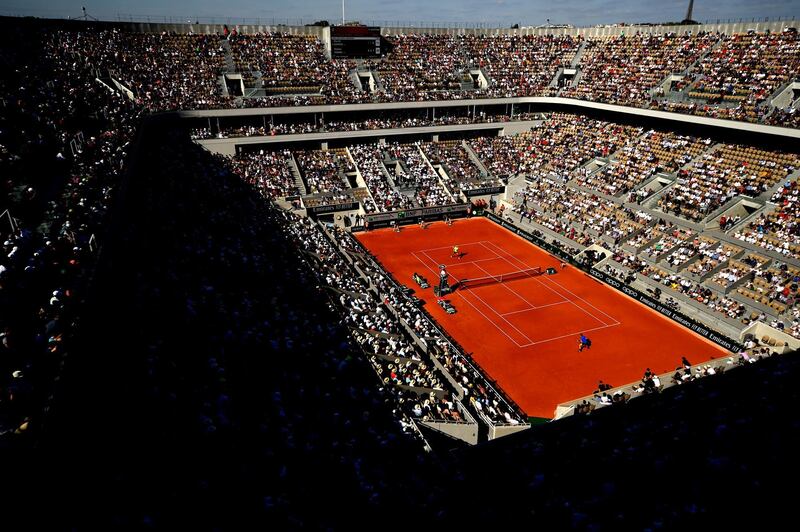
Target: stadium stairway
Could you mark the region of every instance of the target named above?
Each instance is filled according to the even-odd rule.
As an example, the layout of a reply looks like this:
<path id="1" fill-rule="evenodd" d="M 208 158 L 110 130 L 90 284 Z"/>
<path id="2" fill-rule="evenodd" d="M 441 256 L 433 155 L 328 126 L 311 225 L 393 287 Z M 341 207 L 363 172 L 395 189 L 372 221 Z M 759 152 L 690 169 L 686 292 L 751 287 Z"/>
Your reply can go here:
<path id="1" fill-rule="evenodd" d="M 356 87 L 359 91 L 363 91 L 364 87 L 359 77 L 358 71 L 359 73 L 358 67 L 352 69 L 348 74 L 348 78 L 351 84 Z"/>
<path id="2" fill-rule="evenodd" d="M 225 75 L 223 74 L 219 74 L 221 75 L 217 76 L 217 81 L 220 93 L 224 96 L 228 96 L 229 94 L 228 88 L 226 82 Z"/>
<path id="3" fill-rule="evenodd" d="M 264 88 L 263 73 L 260 71 L 254 71 L 253 73 L 254 79 L 254 83 L 253 88 L 259 90 L 263 90 Z"/>
<path id="4" fill-rule="evenodd" d="M 722 39 L 718 39 L 716 43 L 707 49 L 699 56 L 697 60 L 687 67 L 682 73 L 689 74 L 695 67 L 702 63 L 708 55 L 715 51 L 722 45 L 723 41 Z"/>
<path id="5" fill-rule="evenodd" d="M 381 173 L 389 184 L 392 189 L 397 190 L 399 188 L 391 174 L 385 165 L 389 162 L 385 160 L 381 160 L 380 169 Z"/>
<path id="6" fill-rule="evenodd" d="M 372 70 L 372 74 L 375 84 L 375 92 L 382 92 L 386 89 L 385 88 L 380 77 L 378 70 Z"/>
<path id="7" fill-rule="evenodd" d="M 707 56 L 716 50 L 722 45 L 723 41 L 720 39 L 708 48 L 690 65 L 679 74 L 687 75 L 691 74 L 694 68 L 695 68 L 703 62 Z"/>
<path id="8" fill-rule="evenodd" d="M 563 67 L 559 67 L 557 71 L 553 78 L 547 88 L 551 88 L 556 89 L 559 87 L 559 82 L 563 73 L 564 69 Z"/>
<path id="9" fill-rule="evenodd" d="M 486 177 L 489 176 L 489 172 L 475 152 L 472 149 L 467 142 L 462 140 L 461 144 L 467 153 L 471 161 L 477 166 L 481 173 L 482 177 Z"/>
<path id="10" fill-rule="evenodd" d="M 581 60 L 586 48 L 587 41 L 583 41 L 580 45 L 577 51 L 570 64 L 570 68 L 578 68 Z"/>
<path id="11" fill-rule="evenodd" d="M 719 39 L 715 44 L 704 51 L 694 62 L 678 74 L 694 77 L 693 78 L 692 82 L 681 91 L 673 94 L 680 97 L 680 99 L 686 99 L 696 84 L 702 77 L 700 74 L 694 74 L 693 70 L 703 62 L 706 57 L 720 47 L 723 41 Z"/>
<path id="12" fill-rule="evenodd" d="M 229 40 L 225 39 L 221 41 L 221 45 L 225 55 L 225 73 L 236 73 L 236 68 Z"/>
<path id="13" fill-rule="evenodd" d="M 308 195 L 308 191 L 303 180 L 296 160 L 294 154 L 292 154 L 290 160 L 289 160 L 291 171 L 294 177 L 296 186 L 300 192 L 300 196 L 304 196 Z"/>
<path id="14" fill-rule="evenodd" d="M 450 199 L 451 202 L 455 202 L 455 199 L 446 183 L 442 179 L 441 175 L 433 165 L 421 147 L 417 147 L 421 156 L 423 161 L 426 163 L 433 173 L 437 176 L 439 184 Z"/>
<path id="15" fill-rule="evenodd" d="M 673 97 L 673 101 L 680 101 L 685 100 L 689 98 L 689 93 L 694 90 L 695 85 L 702 79 L 703 75 L 695 75 L 689 72 L 689 76 L 693 78 L 691 82 L 679 92 L 672 93 Z"/>
<path id="16" fill-rule="evenodd" d="M 682 101 L 686 100 L 691 89 L 702 76 L 692 74 L 692 70 L 697 66 L 713 51 L 720 46 L 722 41 L 718 40 L 716 43 L 707 49 L 691 64 L 681 71 L 672 72 L 658 85 L 652 89 L 651 93 L 660 87 L 667 87 L 664 91 L 666 97 L 671 101 Z M 670 91 L 667 84 L 670 83 L 673 76 L 689 76 L 693 78 L 691 83 L 679 91 Z"/>
<path id="17" fill-rule="evenodd" d="M 393 178 L 387 168 L 387 164 L 392 165 L 396 164 L 400 166 L 400 172 L 404 175 L 410 174 L 404 162 L 391 159 L 384 159 L 382 167 L 388 177 L 389 175 L 389 183 L 396 191 L 410 199 L 412 204 L 416 207 L 421 207 L 417 201 L 415 193 L 416 187 L 413 181 L 408 181 L 402 184 Z"/>

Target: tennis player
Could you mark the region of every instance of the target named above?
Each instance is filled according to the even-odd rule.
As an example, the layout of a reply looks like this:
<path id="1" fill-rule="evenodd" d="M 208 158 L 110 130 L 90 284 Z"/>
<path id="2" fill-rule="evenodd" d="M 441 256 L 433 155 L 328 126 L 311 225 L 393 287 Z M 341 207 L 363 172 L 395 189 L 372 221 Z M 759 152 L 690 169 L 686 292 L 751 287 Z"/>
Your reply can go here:
<path id="1" fill-rule="evenodd" d="M 585 348 L 587 349 L 591 347 L 591 340 L 583 334 L 580 337 L 579 342 L 579 346 L 578 351 L 581 352 Z"/>

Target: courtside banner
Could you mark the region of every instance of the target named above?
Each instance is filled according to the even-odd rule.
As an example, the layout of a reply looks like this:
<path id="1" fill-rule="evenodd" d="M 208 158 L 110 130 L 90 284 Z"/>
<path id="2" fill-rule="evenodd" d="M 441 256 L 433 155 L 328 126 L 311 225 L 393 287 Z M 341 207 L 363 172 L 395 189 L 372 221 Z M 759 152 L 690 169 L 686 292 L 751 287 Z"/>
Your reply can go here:
<path id="1" fill-rule="evenodd" d="M 375 223 L 407 218 L 412 218 L 432 216 L 444 214 L 465 214 L 469 208 L 469 204 L 454 204 L 445 206 L 408 209 L 401 211 L 396 211 L 385 213 L 366 215 L 366 220 L 371 226 Z"/>
<path id="2" fill-rule="evenodd" d="M 593 268 L 588 269 L 577 263 L 571 262 L 577 267 L 591 275 L 595 278 L 631 297 L 716 344 L 734 353 L 742 351 L 743 347 L 737 342 L 680 313 L 670 309 L 648 295 L 637 290 L 625 284 L 612 276 Z M 560 257 L 571 258 L 565 255 L 563 251 L 551 245 L 491 213 L 487 213 L 487 218 L 549 252 Z"/>
<path id="3" fill-rule="evenodd" d="M 468 197 L 478 196 L 485 195 L 493 195 L 502 194 L 506 191 L 504 186 L 495 186 L 493 187 L 488 187 L 476 188 L 467 190 L 463 190 L 464 194 Z"/>
<path id="4" fill-rule="evenodd" d="M 319 206 L 307 208 L 307 212 L 310 214 L 322 214 L 331 212 L 335 212 L 351 210 L 355 210 L 359 208 L 359 202 L 352 202 L 350 203 L 340 203 L 328 205 Z"/>
<path id="5" fill-rule="evenodd" d="M 598 279 L 646 305 L 667 317 L 722 347 L 734 353 L 742 351 L 742 346 L 737 342 L 721 334 L 709 329 L 708 327 L 687 317 L 681 313 L 665 306 L 648 295 L 637 290 L 623 283 L 612 276 L 598 270 L 591 268 L 588 273 Z"/>

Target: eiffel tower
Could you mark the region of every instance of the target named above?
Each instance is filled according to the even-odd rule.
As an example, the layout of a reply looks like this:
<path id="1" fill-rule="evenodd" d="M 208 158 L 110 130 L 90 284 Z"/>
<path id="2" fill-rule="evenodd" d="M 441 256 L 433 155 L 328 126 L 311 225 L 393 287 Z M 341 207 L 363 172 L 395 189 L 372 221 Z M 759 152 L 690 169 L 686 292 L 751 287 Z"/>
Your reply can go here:
<path id="1" fill-rule="evenodd" d="M 689 3 L 685 18 L 682 22 L 682 24 L 698 24 L 697 22 L 692 19 L 694 0 L 690 0 Z"/>

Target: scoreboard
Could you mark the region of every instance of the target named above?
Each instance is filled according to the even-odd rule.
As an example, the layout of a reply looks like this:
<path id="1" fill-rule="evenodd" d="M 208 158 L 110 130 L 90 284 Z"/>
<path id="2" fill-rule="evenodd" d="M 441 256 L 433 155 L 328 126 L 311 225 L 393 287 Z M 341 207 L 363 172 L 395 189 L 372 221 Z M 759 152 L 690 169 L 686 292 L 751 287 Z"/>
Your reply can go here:
<path id="1" fill-rule="evenodd" d="M 333 26 L 331 29 L 331 46 L 332 58 L 380 58 L 382 54 L 382 41 L 379 27 L 357 26 Z"/>

